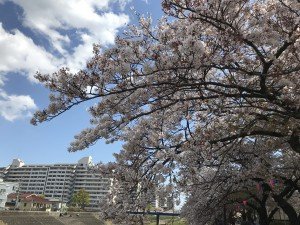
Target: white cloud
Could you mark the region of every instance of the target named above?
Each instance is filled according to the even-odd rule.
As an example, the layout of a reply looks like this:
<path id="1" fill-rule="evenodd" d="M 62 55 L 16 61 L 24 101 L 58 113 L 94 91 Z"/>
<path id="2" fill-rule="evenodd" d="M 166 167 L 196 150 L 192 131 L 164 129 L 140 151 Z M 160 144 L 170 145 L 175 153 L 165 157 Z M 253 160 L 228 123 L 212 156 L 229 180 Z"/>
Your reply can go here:
<path id="1" fill-rule="evenodd" d="M 54 72 L 60 63 L 58 59 L 57 59 L 40 46 L 35 45 L 31 38 L 27 37 L 18 30 L 14 30 L 13 33 L 9 33 L 4 30 L 0 22 L 0 48 L 1 52 L 0 57 L 0 116 L 9 121 L 12 121 L 26 117 L 31 115 L 31 111 L 37 109 L 33 99 L 27 95 L 9 95 L 2 90 L 3 87 L 7 78 L 5 75 L 8 72 L 18 72 L 27 76 L 31 81 L 35 81 L 34 75 L 38 70 L 45 73 Z"/>
<path id="2" fill-rule="evenodd" d="M 5 31 L 0 22 L 0 48 L 1 52 L 0 59 L 0 72 L 21 71 L 28 75 L 30 80 L 34 80 L 33 76 L 37 70 L 43 72 L 50 73 L 62 66 L 66 66 L 70 67 L 72 71 L 76 71 L 83 67 L 88 58 L 91 56 L 93 43 L 112 44 L 118 29 L 126 24 L 129 20 L 127 15 L 123 14 L 118 15 L 107 11 L 111 2 L 116 0 L 54 0 L 10 0 L 21 7 L 24 11 L 23 20 L 23 24 L 29 28 L 38 32 L 48 38 L 54 48 L 64 56 L 59 58 L 46 51 L 43 47 L 35 45 L 31 38 L 26 36 L 18 30 L 15 30 L 13 34 Z M 79 31 L 71 34 L 76 36 L 83 42 L 77 46 L 68 46 L 70 43 L 70 37 L 64 32 L 72 30 L 70 29 Z M 131 0 L 120 0 L 121 7 Z M 71 49 L 72 53 L 68 53 L 67 49 Z"/>
<path id="3" fill-rule="evenodd" d="M 37 109 L 37 107 L 34 102 L 34 101 L 30 96 L 20 95 L 19 96 L 13 95 L 8 95 L 3 91 L 0 90 L 0 115 L 9 121 L 13 121 L 24 117 L 31 116 L 31 111 Z"/>
<path id="4" fill-rule="evenodd" d="M 38 1 L 34 0 L 10 0 L 24 9 L 24 13 L 23 24 L 30 28 L 38 31 L 47 36 L 50 40 L 53 46 L 61 53 L 68 57 L 73 57 L 67 55 L 64 46 L 70 42 L 70 38 L 66 34 L 62 34 L 60 31 L 64 30 L 66 31 L 70 29 L 85 30 L 87 35 L 90 35 L 94 41 L 103 43 L 104 44 L 113 44 L 115 34 L 118 28 L 128 22 L 128 16 L 124 14 L 117 15 L 107 11 L 109 7 L 109 4 L 114 0 L 41 0 Z M 82 40 L 84 46 L 89 47 L 89 50 L 92 51 L 91 46 L 87 46 L 87 42 L 83 39 Z M 128 2 L 123 0 L 120 4 L 126 2 Z"/>
<path id="5" fill-rule="evenodd" d="M 4 30 L 0 22 L 0 48 L 1 52 L 0 57 L 0 72 L 9 72 L 13 71 L 26 73 L 31 81 L 34 81 L 34 75 L 37 70 L 47 73 L 48 72 L 52 72 L 56 70 L 58 64 L 58 60 L 49 53 L 45 51 L 42 47 L 36 45 L 30 38 L 24 35 L 19 31 L 15 29 L 13 33 L 9 33 Z M 0 79 L 1 80 L 3 83 L 3 79 Z"/>
<path id="6" fill-rule="evenodd" d="M 4 84 L 6 79 L 5 74 L 0 73 L 0 87 L 4 86 Z M 0 90 L 1 92 L 1 88 Z"/>
<path id="7" fill-rule="evenodd" d="M 19 70 L 30 73 L 29 78 L 33 79 L 32 72 L 39 70 L 51 72 L 62 66 L 69 66 L 73 71 L 77 70 L 83 66 L 88 58 L 91 56 L 93 43 L 112 44 L 118 29 L 128 23 L 129 19 L 127 15 L 109 12 L 110 2 L 118 3 L 121 8 L 131 0 L 48 0 L 6 0 L 14 3 L 20 6 L 24 12 L 23 17 L 21 17 L 23 25 L 45 36 L 50 42 L 53 48 L 60 52 L 63 55 L 59 59 L 47 52 L 41 47 L 34 44 L 31 38 L 27 37 L 18 30 L 13 34 L 7 33 L 0 25 L 0 36 L 5 35 L 0 40 L 1 59 L 5 59 L 0 64 L 0 71 L 12 71 Z M 71 39 L 75 36 L 82 41 L 78 46 L 70 46 Z M 72 37 L 67 36 L 67 33 L 73 31 L 69 33 Z M 72 53 L 69 52 L 70 48 Z"/>
<path id="8" fill-rule="evenodd" d="M 128 16 L 123 13 L 115 14 L 109 10 L 111 3 L 119 4 L 121 11 L 130 0 L 25 0 L 0 0 L 0 4 L 6 1 L 10 1 L 21 7 L 24 13 L 21 17 L 15 17 L 21 19 L 22 24 L 32 31 L 44 36 L 51 44 L 51 49 L 60 52 L 60 56 L 55 55 L 45 50 L 44 46 L 39 46 L 35 44 L 31 37 L 24 35 L 21 31 L 16 29 L 11 32 L 6 31 L 0 22 L 0 116 L 10 121 L 21 118 L 23 114 L 28 115 L 36 106 L 32 98 L 26 95 L 8 95 L 2 90 L 5 83 L 5 75 L 9 72 L 17 72 L 28 77 L 29 81 L 35 81 L 34 74 L 38 71 L 45 73 L 51 73 L 63 66 L 68 66 L 74 72 L 84 67 L 85 63 L 92 54 L 92 47 L 93 43 L 99 43 L 103 45 L 108 45 L 113 43 L 116 34 L 119 28 L 129 22 Z M 73 40 L 80 40 L 80 44 L 73 46 Z"/>

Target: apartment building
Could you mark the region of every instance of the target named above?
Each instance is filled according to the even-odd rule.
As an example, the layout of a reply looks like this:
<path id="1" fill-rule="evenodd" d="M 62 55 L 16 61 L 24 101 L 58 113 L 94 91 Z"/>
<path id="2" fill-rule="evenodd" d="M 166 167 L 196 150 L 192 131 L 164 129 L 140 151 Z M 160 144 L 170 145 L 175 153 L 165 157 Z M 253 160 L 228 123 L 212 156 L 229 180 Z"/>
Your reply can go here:
<path id="1" fill-rule="evenodd" d="M 3 179 L 7 171 L 7 167 L 0 167 L 0 179 Z"/>
<path id="2" fill-rule="evenodd" d="M 110 179 L 102 177 L 93 170 L 92 158 L 89 156 L 81 159 L 75 164 L 38 164 L 26 165 L 21 159 L 14 159 L 11 165 L 5 170 L 4 177 L 5 181 L 12 182 L 16 182 L 20 183 L 19 192 L 22 193 L 31 193 L 45 196 L 47 198 L 67 203 L 70 202 L 73 194 L 81 189 L 85 189 L 90 195 L 90 205 L 86 208 L 92 210 L 97 210 L 100 201 L 104 200 L 106 195 L 109 191 L 110 185 Z"/>

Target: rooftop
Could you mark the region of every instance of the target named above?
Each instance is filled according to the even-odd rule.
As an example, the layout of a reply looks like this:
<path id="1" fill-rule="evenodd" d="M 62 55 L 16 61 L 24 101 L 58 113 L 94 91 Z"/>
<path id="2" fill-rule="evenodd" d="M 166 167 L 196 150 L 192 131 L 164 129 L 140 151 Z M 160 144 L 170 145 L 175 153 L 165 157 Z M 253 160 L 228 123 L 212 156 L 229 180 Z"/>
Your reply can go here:
<path id="1" fill-rule="evenodd" d="M 30 202 L 46 204 L 51 204 L 52 202 L 47 199 L 43 197 L 39 196 L 38 195 L 29 193 L 19 194 L 19 197 L 17 193 L 12 193 L 7 196 L 7 197 L 11 199 L 15 199 L 19 198 L 22 202 Z"/>

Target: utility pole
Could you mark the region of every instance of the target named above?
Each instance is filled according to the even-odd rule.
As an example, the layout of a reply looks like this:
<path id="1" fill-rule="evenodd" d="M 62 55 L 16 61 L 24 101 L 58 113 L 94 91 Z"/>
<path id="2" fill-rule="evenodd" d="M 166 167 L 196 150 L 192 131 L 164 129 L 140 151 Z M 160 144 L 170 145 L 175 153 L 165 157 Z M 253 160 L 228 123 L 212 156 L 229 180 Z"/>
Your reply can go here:
<path id="1" fill-rule="evenodd" d="M 18 180 L 18 186 L 16 192 L 17 193 L 16 200 L 14 208 L 15 211 L 17 209 L 17 205 L 19 201 L 19 197 L 20 187 L 20 180 Z"/>
<path id="2" fill-rule="evenodd" d="M 131 211 L 126 212 L 129 214 L 138 215 L 155 215 L 156 217 L 156 225 L 159 225 L 159 217 L 162 216 L 180 216 L 180 214 L 178 213 L 173 213 L 159 212 L 153 211 L 141 212 Z"/>
<path id="3" fill-rule="evenodd" d="M 159 225 L 159 214 L 156 214 L 156 225 Z"/>

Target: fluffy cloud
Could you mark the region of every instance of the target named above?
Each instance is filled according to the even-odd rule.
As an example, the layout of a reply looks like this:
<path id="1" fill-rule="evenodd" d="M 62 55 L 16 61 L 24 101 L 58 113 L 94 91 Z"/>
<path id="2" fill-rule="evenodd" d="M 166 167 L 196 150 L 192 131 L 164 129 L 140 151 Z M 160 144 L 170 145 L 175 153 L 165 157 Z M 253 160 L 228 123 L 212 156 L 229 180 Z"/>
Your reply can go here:
<path id="1" fill-rule="evenodd" d="M 118 4 L 120 9 L 124 8 L 125 4 L 131 0 L 35 0 L 0 0 L 0 4 L 9 1 L 19 6 L 23 11 L 23 15 L 17 18 L 21 19 L 22 24 L 33 31 L 38 33 L 48 39 L 52 49 L 61 54 L 54 54 L 47 52 L 43 46 L 39 46 L 35 44 L 31 37 L 25 35 L 17 29 L 10 32 L 3 29 L 2 22 L 0 24 L 0 116 L 10 121 L 20 118 L 24 115 L 28 115 L 32 109 L 37 108 L 31 96 L 25 96 L 7 95 L 1 88 L 5 83 L 5 74 L 9 72 L 17 72 L 28 77 L 29 81 L 35 81 L 34 77 L 35 71 L 40 71 L 44 73 L 50 73 L 55 71 L 60 67 L 67 66 L 73 71 L 78 70 L 84 66 L 87 59 L 91 56 L 93 43 L 100 43 L 104 45 L 112 44 L 118 29 L 126 24 L 129 20 L 128 16 L 123 13 L 116 14 L 111 12 L 109 9 L 112 3 Z"/>
<path id="2" fill-rule="evenodd" d="M 47 36 L 51 42 L 52 46 L 58 51 L 67 59 L 66 63 L 70 62 L 73 67 L 74 62 L 81 63 L 87 59 L 87 55 L 85 51 L 82 51 L 82 48 L 87 49 L 91 52 L 93 42 L 99 42 L 103 44 L 112 44 L 118 28 L 125 25 L 129 20 L 127 15 L 123 14 L 115 14 L 108 11 L 110 2 L 117 2 L 114 0 L 61 0 L 25 0 L 10 0 L 18 5 L 24 10 L 23 21 L 24 25 L 41 33 Z M 81 31 L 76 33 L 78 37 L 82 42 L 76 49 L 79 49 L 80 51 L 75 50 L 75 54 L 70 55 L 66 49 L 69 46 L 71 37 L 63 31 L 69 31 L 70 29 Z M 128 2 L 123 0 L 120 4 L 126 2 Z M 75 35 L 73 31 L 71 35 Z"/>
<path id="3" fill-rule="evenodd" d="M 28 75 L 30 80 L 34 80 L 33 75 L 38 70 L 42 72 L 50 73 L 62 66 L 68 66 L 74 71 L 82 68 L 86 61 L 91 55 L 93 43 L 112 44 L 118 29 L 126 24 L 129 20 L 127 15 L 123 14 L 115 14 L 108 11 L 110 3 L 115 0 L 52 0 L 25 0 L 10 0 L 21 7 L 25 13 L 21 18 L 24 25 L 48 38 L 54 49 L 60 52 L 61 56 L 55 56 L 46 51 L 43 47 L 35 45 L 32 39 L 26 36 L 18 30 L 14 30 L 12 34 L 5 31 L 0 22 L 0 47 L 1 51 L 0 62 L 0 72 L 21 71 Z M 80 40 L 80 44 L 71 47 L 70 43 L 72 38 Z M 122 7 L 128 0 L 122 0 L 119 7 Z"/>
<path id="4" fill-rule="evenodd" d="M 32 110 L 37 109 L 33 99 L 27 95 L 9 95 L 1 89 L 5 84 L 6 78 L 4 73 L 11 72 L 19 72 L 28 76 L 29 80 L 33 81 L 35 80 L 33 76 L 37 70 L 46 73 L 55 71 L 60 63 L 58 59 L 57 59 L 49 53 L 45 51 L 45 49 L 39 46 L 35 45 L 31 38 L 27 37 L 18 30 L 14 30 L 13 33 L 9 33 L 4 30 L 0 22 L 0 48 L 1 52 L 0 57 L 0 116 L 9 121 L 13 121 L 25 117 L 30 116 Z"/>
<path id="5" fill-rule="evenodd" d="M 8 95 L 4 92 L 0 90 L 0 115 L 9 121 L 12 121 L 16 119 L 22 118 L 25 116 L 31 116 L 30 110 L 34 110 L 38 108 L 35 104 L 33 99 L 29 96 L 19 95 L 20 96 L 12 95 Z"/>
<path id="6" fill-rule="evenodd" d="M 55 70 L 59 64 L 59 60 L 58 60 L 44 49 L 42 47 L 35 45 L 31 38 L 27 37 L 17 30 L 14 30 L 13 33 L 9 33 L 4 30 L 0 22 L 0 48 L 1 52 L 0 57 L 0 72 L 9 72 L 13 71 L 15 72 L 19 71 L 27 74 L 30 80 L 33 81 L 35 72 L 39 70 L 43 72 L 51 72 Z M 4 81 L 0 78 L 0 83 Z"/>

